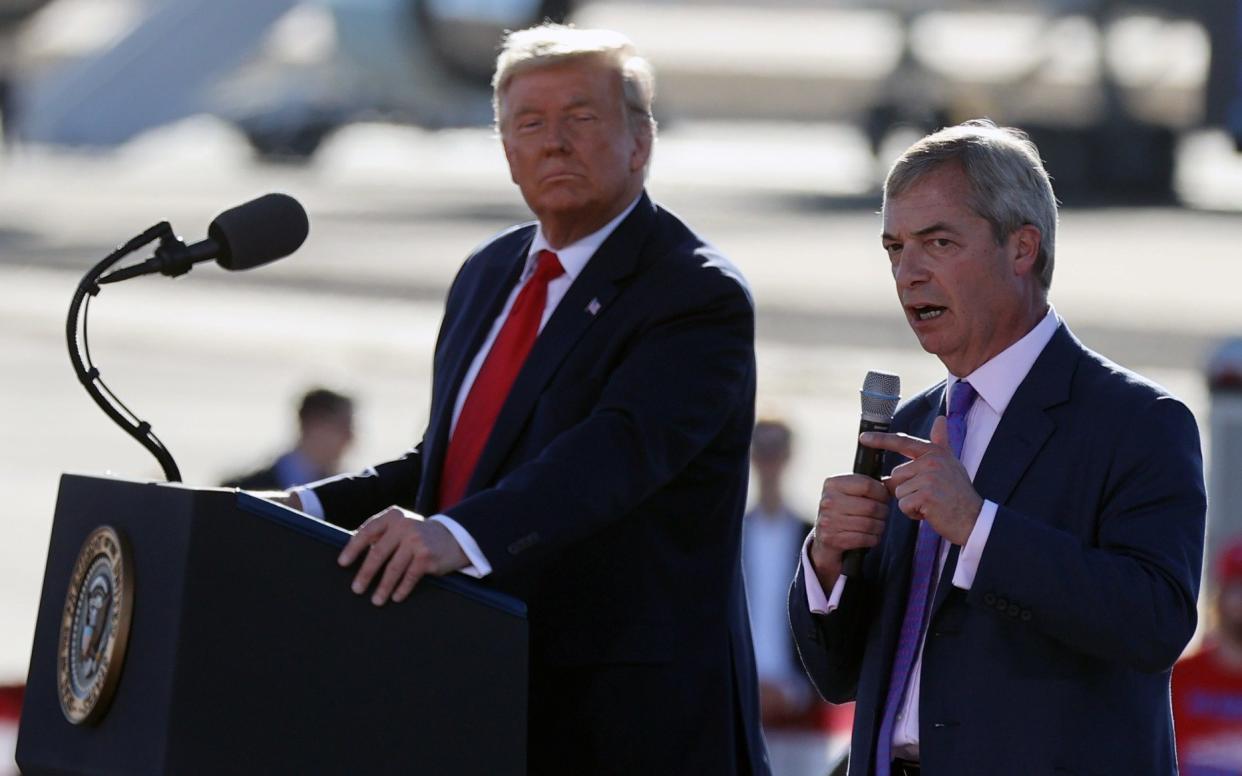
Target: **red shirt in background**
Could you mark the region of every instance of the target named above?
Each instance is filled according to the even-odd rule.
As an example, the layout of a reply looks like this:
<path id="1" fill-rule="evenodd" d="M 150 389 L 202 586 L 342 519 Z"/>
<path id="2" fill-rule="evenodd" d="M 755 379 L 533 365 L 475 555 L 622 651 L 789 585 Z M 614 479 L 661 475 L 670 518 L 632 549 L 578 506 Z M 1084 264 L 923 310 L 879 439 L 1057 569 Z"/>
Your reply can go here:
<path id="1" fill-rule="evenodd" d="M 1217 644 L 1210 644 L 1199 652 L 1178 662 L 1172 674 L 1172 698 L 1179 765 L 1182 776 L 1242 776 L 1242 669 L 1223 664 Z"/>

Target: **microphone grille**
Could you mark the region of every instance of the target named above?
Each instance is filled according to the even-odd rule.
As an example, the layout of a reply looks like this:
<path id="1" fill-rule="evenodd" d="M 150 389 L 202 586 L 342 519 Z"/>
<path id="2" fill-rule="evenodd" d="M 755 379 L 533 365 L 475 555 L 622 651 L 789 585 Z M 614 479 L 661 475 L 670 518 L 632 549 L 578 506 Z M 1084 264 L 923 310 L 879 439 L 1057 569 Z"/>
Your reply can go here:
<path id="1" fill-rule="evenodd" d="M 863 418 L 872 422 L 887 423 L 892 420 L 900 400 L 901 385 L 899 375 L 877 371 L 869 371 L 866 376 L 860 393 Z"/>
<path id="2" fill-rule="evenodd" d="M 209 226 L 208 235 L 223 247 L 216 261 L 223 268 L 233 271 L 250 269 L 290 255 L 300 247 L 308 235 L 309 225 L 305 210 L 297 200 L 285 194 L 271 193 L 260 197 L 221 213 Z"/>

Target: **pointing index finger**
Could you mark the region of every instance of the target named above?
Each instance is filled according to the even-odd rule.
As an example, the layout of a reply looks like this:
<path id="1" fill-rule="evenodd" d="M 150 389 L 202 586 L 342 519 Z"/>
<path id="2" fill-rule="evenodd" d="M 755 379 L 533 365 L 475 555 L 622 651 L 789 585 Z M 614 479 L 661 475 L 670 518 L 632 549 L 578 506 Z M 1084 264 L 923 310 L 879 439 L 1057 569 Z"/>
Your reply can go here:
<path id="1" fill-rule="evenodd" d="M 937 446 L 928 441 L 902 433 L 866 432 L 860 435 L 859 440 L 862 445 L 872 448 L 895 452 L 913 460 L 936 450 Z"/>

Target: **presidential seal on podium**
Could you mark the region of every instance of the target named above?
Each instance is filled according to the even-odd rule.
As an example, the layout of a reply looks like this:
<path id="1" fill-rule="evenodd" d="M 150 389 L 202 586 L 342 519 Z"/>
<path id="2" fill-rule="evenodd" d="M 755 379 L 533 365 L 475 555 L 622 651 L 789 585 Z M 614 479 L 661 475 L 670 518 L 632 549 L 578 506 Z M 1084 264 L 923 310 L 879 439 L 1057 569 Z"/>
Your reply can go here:
<path id="1" fill-rule="evenodd" d="M 104 715 L 117 686 L 123 665 L 133 606 L 133 578 L 131 554 L 121 536 L 111 526 L 100 526 L 88 536 L 76 560 L 63 609 L 58 652 L 58 686 L 61 709 L 72 724 L 97 723 Z"/>

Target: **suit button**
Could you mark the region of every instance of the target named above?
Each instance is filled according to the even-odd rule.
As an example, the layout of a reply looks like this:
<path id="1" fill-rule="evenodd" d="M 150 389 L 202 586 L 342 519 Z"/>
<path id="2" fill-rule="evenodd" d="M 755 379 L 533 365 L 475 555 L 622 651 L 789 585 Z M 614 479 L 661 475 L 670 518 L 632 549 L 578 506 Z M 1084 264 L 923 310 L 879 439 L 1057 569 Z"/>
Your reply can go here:
<path id="1" fill-rule="evenodd" d="M 1022 610 L 1020 616 L 1021 621 L 1025 622 L 1029 622 L 1032 618 L 1032 612 L 1029 610 Z"/>
<path id="2" fill-rule="evenodd" d="M 1009 608 L 1009 603 L 1007 599 L 1003 598 L 998 598 L 996 601 L 996 608 L 1001 611 L 1005 611 Z"/>
<path id="3" fill-rule="evenodd" d="M 993 593 L 986 593 L 984 596 L 984 600 L 985 604 L 991 606 L 995 604 L 997 599 L 996 595 Z"/>
<path id="4" fill-rule="evenodd" d="M 1021 610 L 1019 606 L 1015 604 L 1012 604 L 1008 607 L 1007 614 L 1011 617 L 1017 618 L 1020 614 Z"/>

